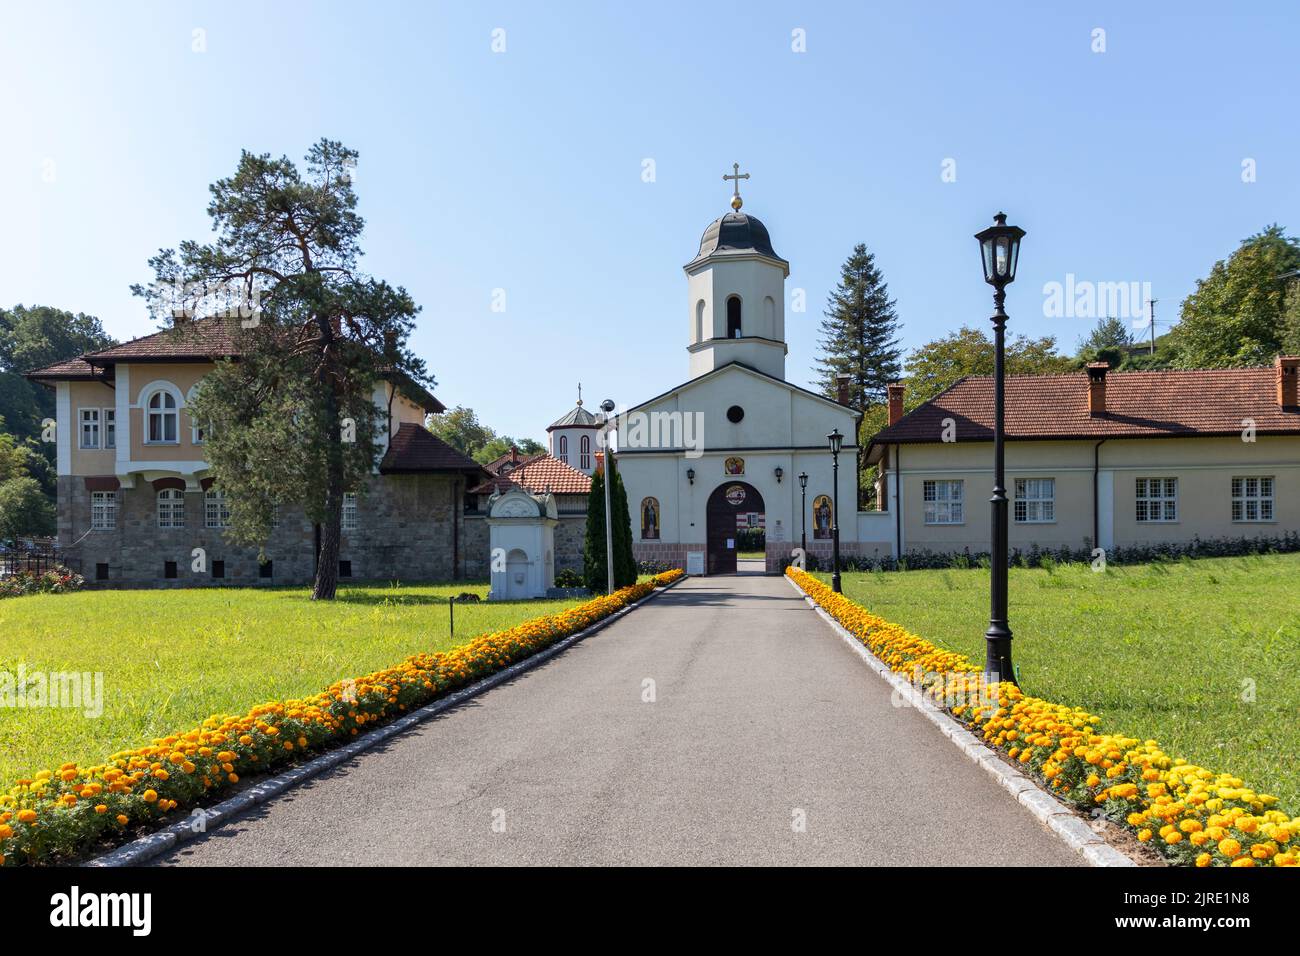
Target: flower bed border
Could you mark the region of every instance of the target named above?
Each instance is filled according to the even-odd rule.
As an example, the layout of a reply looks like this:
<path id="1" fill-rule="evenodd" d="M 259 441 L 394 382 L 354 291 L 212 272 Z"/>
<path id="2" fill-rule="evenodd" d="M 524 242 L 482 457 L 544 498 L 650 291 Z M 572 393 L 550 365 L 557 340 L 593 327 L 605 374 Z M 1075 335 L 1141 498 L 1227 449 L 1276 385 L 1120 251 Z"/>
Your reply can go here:
<path id="1" fill-rule="evenodd" d="M 1115 823 L 1138 833 L 1138 839 L 1156 846 L 1171 865 L 1295 865 L 1300 820 L 1272 810 L 1277 798 L 1256 793 L 1230 774 L 1216 774 L 1165 755 L 1155 743 L 1091 730 L 1102 719 L 1077 708 L 1067 708 L 1024 695 L 1013 683 L 1001 684 L 997 709 L 975 705 L 948 707 L 921 692 L 902 674 L 918 668 L 926 675 L 944 674 L 943 688 L 964 690 L 982 676 L 965 655 L 944 650 L 876 616 L 808 574 L 792 568 L 785 573 L 791 584 L 870 666 L 1039 819 L 1094 865 L 1133 865 L 1129 859 L 1105 843 L 1068 807 L 1098 807 Z M 1024 766 L 1023 772 L 1007 762 L 1009 758 Z M 841 615 L 853 615 L 857 620 L 841 621 Z"/>
<path id="2" fill-rule="evenodd" d="M 138 865 L 223 824 L 253 806 L 264 803 L 295 786 L 431 718 L 548 661 L 687 577 L 679 571 L 658 575 L 652 580 L 623 589 L 612 596 L 628 601 L 578 630 L 558 637 L 516 661 L 501 666 L 468 685 L 437 695 L 433 700 L 337 746 L 330 747 L 313 759 L 272 776 L 213 806 L 195 810 L 193 815 L 85 862 L 81 865 L 108 867 Z M 480 636 L 460 648 L 481 640 L 497 637 L 561 615 L 548 615 L 500 632 Z M 610 596 L 597 596 L 589 605 L 609 600 Z M 341 686 L 336 683 L 325 694 Z M 626 591 L 640 592 L 627 596 Z"/>

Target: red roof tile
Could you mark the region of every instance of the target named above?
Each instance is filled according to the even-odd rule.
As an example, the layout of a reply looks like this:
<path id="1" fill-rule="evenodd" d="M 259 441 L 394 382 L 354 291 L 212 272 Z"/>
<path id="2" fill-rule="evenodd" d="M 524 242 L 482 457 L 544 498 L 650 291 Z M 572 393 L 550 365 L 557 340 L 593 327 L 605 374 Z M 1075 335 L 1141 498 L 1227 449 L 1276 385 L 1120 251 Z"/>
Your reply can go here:
<path id="1" fill-rule="evenodd" d="M 1006 379 L 1006 432 L 1008 439 L 1083 439 L 1234 435 L 1243 429 L 1243 420 L 1253 420 L 1258 434 L 1300 434 L 1300 410 L 1278 406 L 1275 367 L 1233 369 L 1113 372 L 1106 374 L 1105 413 L 1093 416 L 1088 411 L 1089 378 L 1085 372 L 1038 376 L 1011 376 Z M 992 441 L 994 417 L 994 383 L 991 377 L 966 377 L 871 438 L 872 446 L 890 443 L 936 443 L 942 440 L 945 418 L 954 420 L 957 441 Z"/>
<path id="2" fill-rule="evenodd" d="M 106 374 L 104 369 L 92 366 L 81 358 L 75 358 L 47 366 L 27 373 L 25 377 L 37 381 L 50 381 L 76 379 L 92 380 L 105 378 Z"/>
<path id="3" fill-rule="evenodd" d="M 404 422 L 393 436 L 388 449 L 378 467 L 381 473 L 466 472 L 476 479 L 484 473 L 481 466 L 419 425 Z"/>
<path id="4" fill-rule="evenodd" d="M 470 493 L 487 494 L 504 491 L 516 485 L 533 494 L 549 491 L 556 494 L 589 494 L 591 485 L 591 477 L 548 454 L 544 453 L 523 459 L 506 474 L 497 475 L 471 489 Z"/>
<path id="5" fill-rule="evenodd" d="M 237 329 L 234 319 L 213 317 L 193 321 L 86 355 L 85 360 L 94 365 L 106 365 L 121 361 L 197 361 L 237 355 L 239 351 L 236 343 Z"/>

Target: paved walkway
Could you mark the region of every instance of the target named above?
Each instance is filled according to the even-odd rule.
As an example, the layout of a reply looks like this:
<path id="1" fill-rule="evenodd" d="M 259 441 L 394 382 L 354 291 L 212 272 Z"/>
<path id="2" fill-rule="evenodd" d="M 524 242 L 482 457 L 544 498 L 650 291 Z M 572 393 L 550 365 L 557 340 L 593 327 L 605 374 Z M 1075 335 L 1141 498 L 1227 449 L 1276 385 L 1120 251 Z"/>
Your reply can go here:
<path id="1" fill-rule="evenodd" d="M 891 706 L 889 688 L 811 611 L 782 577 L 692 578 L 538 668 L 447 713 L 183 847 L 164 863 L 205 865 L 492 864 L 1077 864 L 1081 862 L 916 711 Z M 645 681 L 653 681 L 655 702 L 643 702 Z"/>

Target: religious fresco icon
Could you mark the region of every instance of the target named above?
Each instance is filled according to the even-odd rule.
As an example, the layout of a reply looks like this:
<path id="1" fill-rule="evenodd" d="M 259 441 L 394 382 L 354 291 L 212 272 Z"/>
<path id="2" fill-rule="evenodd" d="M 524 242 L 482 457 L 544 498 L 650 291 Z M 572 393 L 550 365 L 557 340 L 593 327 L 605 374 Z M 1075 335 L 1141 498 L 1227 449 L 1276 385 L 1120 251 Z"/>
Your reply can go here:
<path id="1" fill-rule="evenodd" d="M 826 495 L 820 495 L 813 500 L 813 515 L 814 539 L 829 539 L 831 535 L 831 498 Z"/>
<path id="2" fill-rule="evenodd" d="M 725 459 L 724 464 L 724 474 L 731 476 L 740 476 L 744 475 L 745 462 L 743 458 L 733 456 Z"/>

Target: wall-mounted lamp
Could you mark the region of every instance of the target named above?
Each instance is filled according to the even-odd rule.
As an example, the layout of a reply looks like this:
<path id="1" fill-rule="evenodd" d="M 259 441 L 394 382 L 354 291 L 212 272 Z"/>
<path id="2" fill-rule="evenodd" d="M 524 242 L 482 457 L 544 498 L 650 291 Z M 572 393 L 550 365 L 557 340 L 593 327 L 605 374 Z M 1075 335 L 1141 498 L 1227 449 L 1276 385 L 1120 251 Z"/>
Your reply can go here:
<path id="1" fill-rule="evenodd" d="M 783 476 L 783 467 L 777 466 L 774 471 L 776 479 L 778 484 L 780 484 Z"/>
<path id="2" fill-rule="evenodd" d="M 692 468 L 688 468 L 687 475 L 689 483 L 693 486 L 695 477 L 695 470 Z"/>

